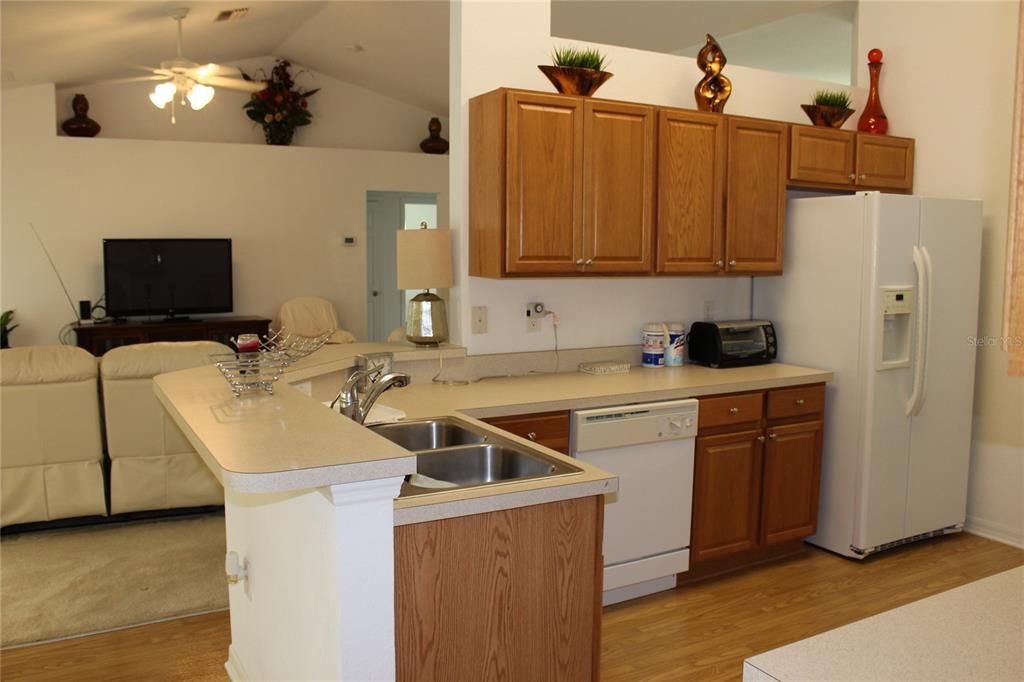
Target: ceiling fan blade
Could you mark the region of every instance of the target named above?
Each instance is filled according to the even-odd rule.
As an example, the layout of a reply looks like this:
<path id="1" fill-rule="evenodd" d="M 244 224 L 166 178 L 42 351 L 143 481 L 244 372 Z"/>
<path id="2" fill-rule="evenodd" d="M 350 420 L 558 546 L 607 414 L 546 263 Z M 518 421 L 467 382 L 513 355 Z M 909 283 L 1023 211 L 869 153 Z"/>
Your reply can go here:
<path id="1" fill-rule="evenodd" d="M 240 79 L 215 76 L 205 76 L 196 79 L 201 83 L 212 86 L 249 92 L 257 92 L 266 88 L 266 83 L 263 81 L 248 81 Z"/>
<path id="2" fill-rule="evenodd" d="M 94 85 L 107 85 L 149 81 L 163 81 L 168 80 L 169 76 L 163 75 L 151 75 L 149 76 L 142 76 L 103 80 L 96 81 L 82 82 L 71 84 L 65 87 L 76 87 Z"/>
<path id="3" fill-rule="evenodd" d="M 213 63 L 200 65 L 196 70 L 201 77 L 224 77 L 240 79 L 243 77 L 240 68 Z"/>

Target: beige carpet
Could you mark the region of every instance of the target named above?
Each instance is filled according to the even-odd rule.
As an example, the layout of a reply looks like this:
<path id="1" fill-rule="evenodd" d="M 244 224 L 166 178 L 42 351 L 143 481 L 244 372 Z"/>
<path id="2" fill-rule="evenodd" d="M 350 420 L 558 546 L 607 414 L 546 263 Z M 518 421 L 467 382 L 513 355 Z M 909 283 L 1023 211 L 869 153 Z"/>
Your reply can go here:
<path id="1" fill-rule="evenodd" d="M 227 589 L 224 573 L 225 536 L 223 515 L 215 514 L 200 517 L 30 533 L 4 537 L 0 546 L 0 645 L 5 646 L 67 637 L 173 617 L 227 608 Z"/>

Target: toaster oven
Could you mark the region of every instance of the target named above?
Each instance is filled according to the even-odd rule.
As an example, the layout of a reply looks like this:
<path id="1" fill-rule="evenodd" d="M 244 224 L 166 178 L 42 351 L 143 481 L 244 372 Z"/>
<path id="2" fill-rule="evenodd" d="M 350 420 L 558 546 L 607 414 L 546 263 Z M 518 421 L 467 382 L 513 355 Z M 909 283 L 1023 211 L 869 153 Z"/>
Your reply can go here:
<path id="1" fill-rule="evenodd" d="M 769 320 L 745 320 L 743 321 L 714 321 L 694 322 L 691 326 L 687 340 L 688 356 L 693 363 L 716 368 L 763 364 L 770 362 L 777 357 L 777 342 L 774 327 Z"/>

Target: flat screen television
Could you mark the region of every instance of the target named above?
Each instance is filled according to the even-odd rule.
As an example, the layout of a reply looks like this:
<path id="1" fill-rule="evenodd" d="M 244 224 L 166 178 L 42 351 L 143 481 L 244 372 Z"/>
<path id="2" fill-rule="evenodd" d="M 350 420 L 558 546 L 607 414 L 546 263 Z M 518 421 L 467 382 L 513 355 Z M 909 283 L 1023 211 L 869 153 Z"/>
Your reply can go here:
<path id="1" fill-rule="evenodd" d="M 112 317 L 155 315 L 171 317 L 178 315 L 232 312 L 233 305 L 231 239 L 103 239 L 106 313 Z"/>

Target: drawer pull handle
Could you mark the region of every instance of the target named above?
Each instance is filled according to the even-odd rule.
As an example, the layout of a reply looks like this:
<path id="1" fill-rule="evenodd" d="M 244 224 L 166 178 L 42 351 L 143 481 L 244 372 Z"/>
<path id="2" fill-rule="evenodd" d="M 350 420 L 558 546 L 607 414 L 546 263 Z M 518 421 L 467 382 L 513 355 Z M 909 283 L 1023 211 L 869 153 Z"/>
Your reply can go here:
<path id="1" fill-rule="evenodd" d="M 777 434 L 773 432 L 768 434 L 768 438 L 773 440 L 777 438 Z"/>
<path id="2" fill-rule="evenodd" d="M 805 399 L 799 398 L 801 399 L 796 399 L 794 402 L 796 406 L 801 406 L 805 404 Z"/>
<path id="3" fill-rule="evenodd" d="M 733 415 L 737 415 L 740 411 L 738 407 L 733 407 L 729 409 L 729 413 Z"/>
<path id="4" fill-rule="evenodd" d="M 537 439 L 537 435 L 536 433 L 531 431 L 527 434 L 527 438 L 532 441 L 536 441 Z"/>

